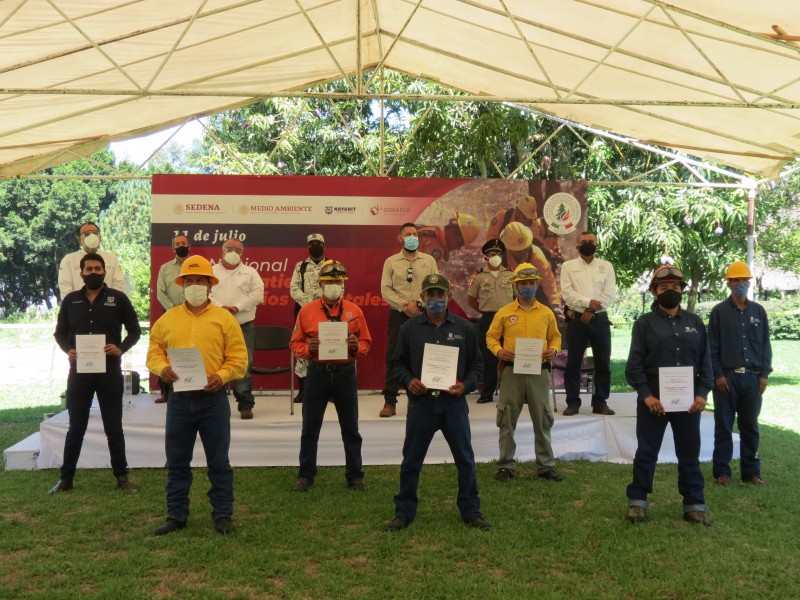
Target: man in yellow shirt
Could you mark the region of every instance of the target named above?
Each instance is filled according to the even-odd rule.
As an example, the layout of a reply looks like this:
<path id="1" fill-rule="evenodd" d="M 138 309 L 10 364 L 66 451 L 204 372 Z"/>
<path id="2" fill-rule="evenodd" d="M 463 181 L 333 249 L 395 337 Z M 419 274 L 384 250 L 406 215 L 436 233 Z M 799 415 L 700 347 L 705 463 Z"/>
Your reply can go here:
<path id="1" fill-rule="evenodd" d="M 516 289 L 517 298 L 497 312 L 486 335 L 487 347 L 500 361 L 501 381 L 500 396 L 497 409 L 497 424 L 499 428 L 499 449 L 498 470 L 494 477 L 499 481 L 506 481 L 514 477 L 516 465 L 514 433 L 522 406 L 527 404 L 533 425 L 535 440 L 535 451 L 538 477 L 551 481 L 560 481 L 564 478 L 555 471 L 555 457 L 552 449 L 550 433 L 554 420 L 553 410 L 549 398 L 549 380 L 550 362 L 556 353 L 560 351 L 561 338 L 553 311 L 539 302 L 535 298 L 541 275 L 531 263 L 522 263 L 515 269 L 512 281 Z M 541 374 L 515 373 L 514 364 L 517 341 L 522 338 L 543 340 Z"/>
<path id="2" fill-rule="evenodd" d="M 196 255 L 185 260 L 175 283 L 183 286 L 186 302 L 169 310 L 153 325 L 147 357 L 147 368 L 171 385 L 181 378 L 173 369 L 167 350 L 195 347 L 199 349 L 207 377 L 206 385 L 187 391 L 171 390 L 167 407 L 165 444 L 168 474 L 167 489 L 167 520 L 154 532 L 158 537 L 184 528 L 189 514 L 189 493 L 192 480 L 191 463 L 195 441 L 199 432 L 204 449 L 211 488 L 208 495 L 211 504 L 215 530 L 223 535 L 233 531 L 233 474 L 229 459 L 231 410 L 224 384 L 244 376 L 248 363 L 248 354 L 240 326 L 230 312 L 209 302 L 209 292 L 218 282 L 207 259 Z"/>

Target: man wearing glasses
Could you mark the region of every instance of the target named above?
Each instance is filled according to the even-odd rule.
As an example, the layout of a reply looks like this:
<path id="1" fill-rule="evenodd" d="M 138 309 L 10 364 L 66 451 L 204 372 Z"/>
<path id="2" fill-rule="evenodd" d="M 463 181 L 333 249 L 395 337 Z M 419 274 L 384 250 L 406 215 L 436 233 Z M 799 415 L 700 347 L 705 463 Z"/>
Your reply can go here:
<path id="1" fill-rule="evenodd" d="M 500 239 L 490 239 L 483 245 L 482 250 L 487 266 L 471 277 L 468 290 L 468 300 L 470 307 L 481 313 L 480 330 L 481 335 L 479 340 L 484 360 L 483 390 L 477 402 L 482 403 L 492 403 L 498 382 L 497 372 L 498 362 L 496 356 L 487 349 L 485 336 L 497 311 L 513 301 L 513 286 L 511 282 L 513 274 L 503 263 L 506 247 Z"/>
<path id="2" fill-rule="evenodd" d="M 60 264 L 58 278 L 59 291 L 62 302 L 68 293 L 82 288 L 84 284 L 81 274 L 80 260 L 87 254 L 96 254 L 103 257 L 105 265 L 105 276 L 104 283 L 110 288 L 125 292 L 125 278 L 120 268 L 118 260 L 113 252 L 99 249 L 101 239 L 98 226 L 92 222 L 85 222 L 78 227 L 78 242 L 81 250 L 65 255 Z"/>
<path id="3" fill-rule="evenodd" d="M 246 420 L 253 419 L 254 398 L 252 392 L 252 365 L 255 342 L 255 327 L 254 322 L 257 306 L 263 302 L 264 288 L 262 279 L 254 268 L 240 262 L 244 249 L 243 245 L 239 240 L 231 239 L 223 243 L 221 260 L 213 266 L 213 274 L 220 281 L 212 290 L 210 297 L 211 303 L 229 311 L 236 319 L 240 325 L 247 349 L 248 357 L 248 364 L 245 376 L 234 383 L 234 392 L 241 418 Z"/>
<path id="4" fill-rule="evenodd" d="M 420 298 L 422 281 L 426 276 L 439 273 L 436 262 L 432 256 L 418 251 L 419 241 L 416 224 L 410 222 L 402 224 L 397 239 L 402 251 L 387 258 L 384 264 L 381 281 L 381 295 L 390 306 L 387 341 L 385 385 L 383 392 L 385 403 L 379 417 L 390 417 L 396 414 L 397 395 L 400 385 L 391 368 L 391 360 L 397 345 L 399 329 L 407 320 L 423 313 Z"/>

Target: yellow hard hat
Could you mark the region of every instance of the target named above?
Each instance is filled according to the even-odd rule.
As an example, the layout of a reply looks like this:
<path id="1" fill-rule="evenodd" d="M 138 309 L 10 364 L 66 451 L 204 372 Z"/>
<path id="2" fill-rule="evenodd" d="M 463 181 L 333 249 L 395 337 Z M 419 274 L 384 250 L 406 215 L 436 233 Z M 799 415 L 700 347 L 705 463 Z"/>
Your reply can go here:
<path id="1" fill-rule="evenodd" d="M 516 207 L 524 216 L 532 221 L 538 217 L 538 208 L 536 199 L 532 196 L 528 195 L 519 199 L 516 203 Z"/>
<path id="2" fill-rule="evenodd" d="M 736 261 L 728 266 L 725 276 L 726 279 L 743 279 L 745 278 L 750 279 L 752 275 L 748 266 L 746 263 L 740 261 Z"/>
<path id="3" fill-rule="evenodd" d="M 533 235 L 530 228 L 521 223 L 516 221 L 512 221 L 505 226 L 501 232 L 499 237 L 509 251 L 521 251 L 530 247 L 533 241 Z"/>
<path id="4" fill-rule="evenodd" d="M 321 265 L 318 279 L 321 281 L 343 281 L 347 280 L 347 271 L 343 264 L 338 261 L 330 259 L 332 260 L 327 260 Z"/>
<path id="5" fill-rule="evenodd" d="M 217 285 L 219 282 L 218 278 L 214 276 L 210 262 L 205 258 L 201 256 L 189 256 L 182 264 L 180 274 L 175 280 L 176 285 L 183 285 L 184 276 L 205 276 L 209 277 L 212 285 Z"/>
<path id="6" fill-rule="evenodd" d="M 511 281 L 515 283 L 519 281 L 524 281 L 528 280 L 535 281 L 542 279 L 537 268 L 530 263 L 525 262 L 518 265 L 514 271 L 513 277 Z"/>
<path id="7" fill-rule="evenodd" d="M 480 235 L 481 225 L 480 221 L 475 217 L 469 214 L 456 212 L 454 216 L 456 219 L 464 241 L 464 245 L 469 245 Z"/>

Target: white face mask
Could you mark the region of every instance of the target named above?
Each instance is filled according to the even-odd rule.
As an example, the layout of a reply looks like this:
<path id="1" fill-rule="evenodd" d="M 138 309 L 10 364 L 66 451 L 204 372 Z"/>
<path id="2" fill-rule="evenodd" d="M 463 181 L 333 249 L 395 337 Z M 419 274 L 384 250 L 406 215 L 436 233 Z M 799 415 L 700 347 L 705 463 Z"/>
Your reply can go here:
<path id="1" fill-rule="evenodd" d="M 86 236 L 83 241 L 83 245 L 87 248 L 92 249 L 97 249 L 100 244 L 100 239 L 98 235 L 94 234 L 89 234 L 91 235 Z"/>
<path id="2" fill-rule="evenodd" d="M 343 285 L 337 284 L 326 284 L 323 291 L 323 294 L 326 299 L 333 301 L 338 300 L 342 296 L 343 292 Z"/>
<path id="3" fill-rule="evenodd" d="M 197 307 L 203 304 L 208 298 L 208 287 L 205 285 L 191 285 L 184 288 L 184 296 L 187 302 L 192 306 Z"/>
<path id="4" fill-rule="evenodd" d="M 235 266 L 239 264 L 241 260 L 241 257 L 239 253 L 233 251 L 229 251 L 224 254 L 224 260 L 229 264 Z"/>
<path id="5" fill-rule="evenodd" d="M 502 257 L 501 257 L 497 255 L 492 255 L 488 260 L 489 265 L 494 268 L 495 268 L 499 267 L 502 263 Z"/>

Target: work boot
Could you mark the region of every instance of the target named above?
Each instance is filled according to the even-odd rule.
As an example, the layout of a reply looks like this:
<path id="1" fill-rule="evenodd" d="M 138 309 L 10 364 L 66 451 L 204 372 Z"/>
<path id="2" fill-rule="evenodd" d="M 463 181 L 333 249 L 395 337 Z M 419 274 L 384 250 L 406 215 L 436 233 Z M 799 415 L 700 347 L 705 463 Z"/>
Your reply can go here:
<path id="1" fill-rule="evenodd" d="M 390 417 L 396 415 L 396 406 L 386 402 L 383 408 L 378 415 L 381 417 Z"/>
<path id="2" fill-rule="evenodd" d="M 253 419 L 253 414 L 252 409 L 248 408 L 243 408 L 239 410 L 241 419 L 245 420 L 249 420 Z"/>
<path id="3" fill-rule="evenodd" d="M 636 505 L 632 505 L 628 507 L 627 518 L 629 522 L 633 524 L 645 522 L 646 518 L 646 509 L 640 506 Z"/>
<path id="4" fill-rule="evenodd" d="M 562 414 L 565 416 L 570 416 L 577 415 L 579 412 L 579 406 L 572 404 L 568 404 L 566 408 L 564 410 Z"/>
<path id="5" fill-rule="evenodd" d="M 49 490 L 48 494 L 53 494 L 61 492 L 65 492 L 69 491 L 73 489 L 73 484 L 72 480 L 65 479 L 61 479 L 56 482 L 56 484 Z"/>
<path id="6" fill-rule="evenodd" d="M 180 521 L 172 518 L 168 518 L 165 522 L 155 530 L 154 535 L 157 536 L 161 536 L 186 528 L 186 521 Z"/>
<path id="7" fill-rule="evenodd" d="M 312 485 L 313 485 L 313 481 L 304 477 L 300 477 L 297 481 L 295 485 L 293 486 L 292 491 L 297 492 L 307 492 Z"/>
<path id="8" fill-rule="evenodd" d="M 214 527 L 215 531 L 223 535 L 232 533 L 234 530 L 234 526 L 230 517 L 221 517 L 214 521 Z"/>
<path id="9" fill-rule="evenodd" d="M 704 511 L 686 511 L 683 515 L 684 520 L 692 524 L 697 524 L 702 525 L 706 527 L 710 527 L 711 523 L 708 519 Z"/>
<path id="10" fill-rule="evenodd" d="M 134 494 L 139 492 L 139 488 L 132 485 L 128 479 L 127 475 L 117 477 L 116 489 L 124 491 L 129 493 Z"/>
<path id="11" fill-rule="evenodd" d="M 411 522 L 400 516 L 396 516 L 396 517 L 386 523 L 387 530 L 392 531 L 398 531 L 407 528 Z"/>

